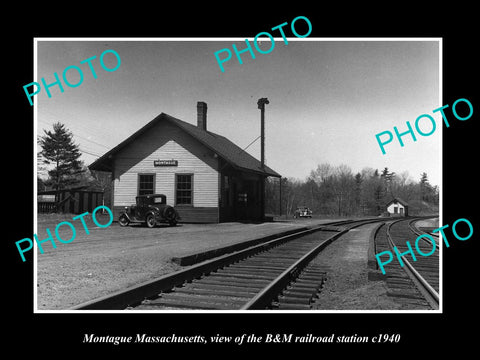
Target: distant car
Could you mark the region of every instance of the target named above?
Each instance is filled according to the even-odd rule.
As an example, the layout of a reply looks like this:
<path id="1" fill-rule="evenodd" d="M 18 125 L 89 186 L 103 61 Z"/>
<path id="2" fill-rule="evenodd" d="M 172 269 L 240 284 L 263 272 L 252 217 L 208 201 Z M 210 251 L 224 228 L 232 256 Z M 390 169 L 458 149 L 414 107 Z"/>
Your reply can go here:
<path id="1" fill-rule="evenodd" d="M 294 218 L 298 218 L 305 217 L 311 218 L 312 216 L 312 211 L 307 207 L 299 207 L 295 210 L 294 214 Z"/>
<path id="2" fill-rule="evenodd" d="M 166 196 L 162 194 L 152 194 L 148 195 L 141 195 L 136 197 L 136 205 L 127 206 L 119 217 L 119 224 L 122 226 L 127 226 L 131 223 L 145 223 L 149 228 L 153 228 L 158 223 L 167 223 L 171 226 L 175 226 L 180 218 L 178 212 L 171 206 L 166 204 Z"/>

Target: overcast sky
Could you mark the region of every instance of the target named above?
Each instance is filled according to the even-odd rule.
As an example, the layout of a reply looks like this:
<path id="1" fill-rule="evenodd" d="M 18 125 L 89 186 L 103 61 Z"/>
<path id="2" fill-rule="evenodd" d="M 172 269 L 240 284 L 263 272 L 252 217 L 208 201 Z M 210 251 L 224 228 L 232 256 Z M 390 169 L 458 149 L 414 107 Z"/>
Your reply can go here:
<path id="1" fill-rule="evenodd" d="M 266 160 L 268 165 L 283 176 L 305 179 L 317 164 L 327 162 L 333 165 L 346 164 L 355 172 L 367 167 L 382 169 L 386 167 L 398 173 L 408 171 L 412 179 L 419 181 L 421 172 L 427 172 L 431 183 L 438 186 L 441 181 L 440 151 L 442 122 L 438 113 L 432 115 L 432 110 L 441 107 L 439 45 L 438 40 L 380 41 L 349 41 L 306 38 L 302 41 L 291 37 L 287 46 L 281 38 L 275 38 L 275 47 L 270 54 L 257 54 L 253 60 L 248 53 L 242 54 L 243 64 L 239 64 L 234 54 L 230 61 L 224 64 L 225 72 L 221 72 L 214 55 L 218 49 L 231 48 L 234 42 L 240 50 L 245 47 L 244 39 L 189 41 L 168 40 L 154 41 L 117 41 L 113 39 L 95 41 L 94 37 L 88 41 L 49 41 L 37 39 L 37 81 L 44 77 L 48 84 L 54 81 L 54 71 L 60 75 L 67 66 L 76 65 L 84 71 L 83 83 L 74 89 L 64 85 L 64 94 L 55 86 L 50 89 L 52 97 L 48 98 L 44 90 L 36 97 L 38 135 L 57 121 L 64 123 L 72 132 L 83 153 L 82 160 L 88 165 L 162 112 L 195 124 L 197 100 L 208 103 L 207 129 L 225 136 L 243 148 L 260 135 L 260 113 L 257 107 L 257 99 L 267 97 L 271 103 L 266 106 Z M 387 146 L 384 156 L 375 140 L 375 134 L 398 127 L 400 131 L 407 131 L 406 120 L 414 126 L 416 117 L 426 113 L 437 119 L 437 131 L 429 137 L 418 136 L 415 143 L 410 136 L 403 136 L 405 145 L 402 149 L 396 140 Z M 121 58 L 121 66 L 114 72 L 104 72 L 99 63 L 100 54 L 107 49 L 114 49 Z M 79 65 L 81 61 L 96 55 L 92 63 L 99 78 L 94 79 L 87 64 Z M 259 160 L 261 147 L 258 140 L 246 150 Z M 107 66 L 113 68 L 117 61 L 111 53 L 104 57 Z M 68 79 L 72 84 L 78 81 L 76 70 L 69 70 Z M 261 47 L 268 50 L 270 43 L 263 43 Z M 425 124 L 422 128 L 427 132 L 430 128 Z"/>

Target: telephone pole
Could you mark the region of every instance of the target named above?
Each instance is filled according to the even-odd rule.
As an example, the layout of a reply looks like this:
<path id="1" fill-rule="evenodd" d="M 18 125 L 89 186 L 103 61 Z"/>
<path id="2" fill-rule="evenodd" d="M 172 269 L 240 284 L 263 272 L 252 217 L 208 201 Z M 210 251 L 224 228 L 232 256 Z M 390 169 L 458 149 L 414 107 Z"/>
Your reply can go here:
<path id="1" fill-rule="evenodd" d="M 261 165 L 263 171 L 265 168 L 265 104 L 269 104 L 268 98 L 260 98 L 257 103 L 258 107 L 261 111 Z M 262 176 L 260 183 L 260 193 L 261 213 L 260 215 L 262 222 L 265 218 L 265 176 Z"/>
<path id="2" fill-rule="evenodd" d="M 265 104 L 269 104 L 269 102 L 267 98 L 260 98 L 257 103 L 258 107 L 261 111 L 261 164 L 263 170 L 265 166 Z"/>

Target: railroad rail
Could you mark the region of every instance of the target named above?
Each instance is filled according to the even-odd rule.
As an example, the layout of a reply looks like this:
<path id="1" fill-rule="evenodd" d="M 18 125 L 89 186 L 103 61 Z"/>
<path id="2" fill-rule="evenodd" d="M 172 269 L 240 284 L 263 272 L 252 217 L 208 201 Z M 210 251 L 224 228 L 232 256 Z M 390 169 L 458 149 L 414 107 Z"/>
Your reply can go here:
<path id="1" fill-rule="evenodd" d="M 176 309 L 190 310 L 201 309 L 215 310 L 296 309 L 310 309 L 312 300 L 322 286 L 325 279 L 326 269 L 310 264 L 317 254 L 332 242 L 353 228 L 373 222 L 382 221 L 381 218 L 352 221 L 348 220 L 326 224 L 291 234 L 251 247 L 215 258 L 110 295 L 75 306 L 71 310 L 117 310 L 121 309 L 150 310 L 169 310 Z"/>
<path id="2" fill-rule="evenodd" d="M 407 276 L 399 274 L 400 263 L 396 260 L 396 264 L 392 263 L 387 271 L 387 275 L 390 279 L 389 283 L 390 293 L 398 298 L 403 298 L 403 303 L 420 307 L 429 307 L 436 310 L 439 309 L 439 251 L 435 251 L 434 253 L 427 257 L 416 255 L 416 261 L 409 261 L 406 256 L 402 255 L 401 259 L 404 264 L 401 268 Z M 418 219 L 411 220 L 407 219 L 392 221 L 386 225 L 386 238 L 391 251 L 396 246 L 400 254 L 409 250 L 406 244 L 407 240 L 411 245 L 415 243 L 416 237 L 424 233 L 419 231 L 413 225 Z M 432 245 L 430 241 L 423 242 L 418 242 L 418 246 L 421 251 L 426 254 L 432 250 Z M 412 289 L 412 283 L 427 303 L 423 304 Z M 395 269 L 391 268 L 396 265 L 399 266 Z M 437 245 L 436 250 L 440 249 Z"/>
<path id="3" fill-rule="evenodd" d="M 438 232 L 433 234 L 432 230 L 435 228 L 423 228 L 423 229 L 418 227 L 417 224 L 420 220 L 418 219 L 414 219 L 409 222 L 409 226 L 411 230 L 412 231 L 419 236 L 425 234 L 427 234 L 431 236 L 434 240 L 437 246 L 435 251 L 439 251 L 440 247 L 439 246 L 439 236 Z M 429 242 L 424 237 L 423 240 Z"/>

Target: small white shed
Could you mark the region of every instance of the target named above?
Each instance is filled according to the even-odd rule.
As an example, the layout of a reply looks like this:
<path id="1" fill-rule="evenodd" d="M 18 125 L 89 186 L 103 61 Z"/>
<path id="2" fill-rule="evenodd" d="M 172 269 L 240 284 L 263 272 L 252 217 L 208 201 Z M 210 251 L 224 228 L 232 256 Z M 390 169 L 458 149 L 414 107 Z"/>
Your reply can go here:
<path id="1" fill-rule="evenodd" d="M 408 216 L 408 203 L 398 198 L 393 198 L 388 204 L 387 202 L 386 208 L 387 212 L 392 216 Z"/>

